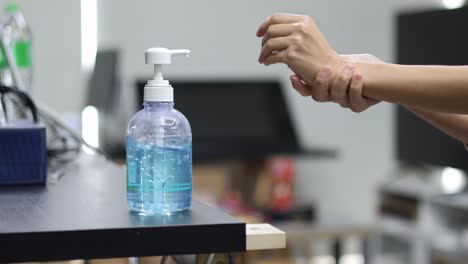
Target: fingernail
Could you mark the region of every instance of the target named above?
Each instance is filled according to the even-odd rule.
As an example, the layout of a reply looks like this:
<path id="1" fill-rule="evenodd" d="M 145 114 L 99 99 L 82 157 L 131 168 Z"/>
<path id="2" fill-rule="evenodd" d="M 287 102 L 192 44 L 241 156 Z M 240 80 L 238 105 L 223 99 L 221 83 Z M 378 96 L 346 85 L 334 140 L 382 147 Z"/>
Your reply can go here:
<path id="1" fill-rule="evenodd" d="M 292 79 L 291 78 L 291 83 L 293 87 L 293 88 L 297 89 L 295 81 Z"/>
<path id="2" fill-rule="evenodd" d="M 362 80 L 362 75 L 358 74 L 357 73 L 354 77 L 354 79 L 359 81 Z"/>

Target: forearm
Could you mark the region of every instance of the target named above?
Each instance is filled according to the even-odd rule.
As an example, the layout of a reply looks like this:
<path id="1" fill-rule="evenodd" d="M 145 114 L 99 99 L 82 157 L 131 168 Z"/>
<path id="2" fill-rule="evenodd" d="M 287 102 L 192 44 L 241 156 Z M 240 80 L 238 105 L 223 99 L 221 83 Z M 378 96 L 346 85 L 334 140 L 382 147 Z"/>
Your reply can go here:
<path id="1" fill-rule="evenodd" d="M 468 115 L 456 114 L 441 113 L 430 111 L 424 110 L 419 108 L 411 107 L 405 107 L 414 113 L 424 120 L 445 133 L 454 138 L 464 143 L 468 143 Z"/>
<path id="2" fill-rule="evenodd" d="M 367 97 L 413 107 L 417 107 L 434 111 L 451 113 L 468 114 L 468 66 L 411 66 L 381 63 L 355 62 L 356 71 L 362 73 L 364 80 L 363 95 Z"/>

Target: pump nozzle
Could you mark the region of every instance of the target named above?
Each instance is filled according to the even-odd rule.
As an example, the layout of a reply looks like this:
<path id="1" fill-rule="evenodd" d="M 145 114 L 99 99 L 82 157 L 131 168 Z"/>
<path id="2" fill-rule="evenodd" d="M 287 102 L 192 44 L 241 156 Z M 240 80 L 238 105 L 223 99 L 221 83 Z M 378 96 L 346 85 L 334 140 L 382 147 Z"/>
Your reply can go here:
<path id="1" fill-rule="evenodd" d="M 172 56 L 180 55 L 184 55 L 188 56 L 191 50 L 184 49 L 180 49 L 170 50 L 166 48 L 154 47 L 156 48 L 151 48 L 147 50 L 145 54 L 145 58 L 146 64 L 154 64 L 154 76 L 153 81 L 160 83 L 168 83 L 164 79 L 162 73 L 162 64 L 171 64 Z"/>
<path id="2" fill-rule="evenodd" d="M 172 56 L 181 55 L 186 55 L 188 56 L 191 50 L 183 49 L 170 50 L 166 48 L 155 47 L 157 48 L 151 48 L 146 51 L 145 56 L 145 60 L 146 64 L 171 64 Z"/>
<path id="3" fill-rule="evenodd" d="M 162 64 L 171 64 L 172 56 L 180 55 L 184 55 L 188 56 L 191 50 L 183 49 L 170 50 L 166 48 L 157 47 L 148 49 L 145 53 L 145 60 L 146 64 L 154 64 L 154 75 L 153 80 L 149 80 L 145 88 L 145 100 L 156 101 L 172 101 L 173 97 L 172 88 L 167 80 L 164 80 L 162 73 Z"/>
<path id="4" fill-rule="evenodd" d="M 184 55 L 189 56 L 190 52 L 190 50 L 184 49 L 177 49 L 175 50 L 170 50 L 171 54 L 171 55 L 175 56 L 178 55 Z"/>

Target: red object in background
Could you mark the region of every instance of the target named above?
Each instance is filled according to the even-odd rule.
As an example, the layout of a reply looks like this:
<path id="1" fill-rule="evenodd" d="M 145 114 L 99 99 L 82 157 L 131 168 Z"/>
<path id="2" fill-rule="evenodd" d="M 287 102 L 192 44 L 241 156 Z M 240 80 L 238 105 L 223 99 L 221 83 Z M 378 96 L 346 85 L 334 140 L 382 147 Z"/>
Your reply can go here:
<path id="1" fill-rule="evenodd" d="M 251 208 L 242 205 L 241 200 L 241 196 L 239 192 L 229 192 L 219 204 L 222 208 L 230 214 L 243 220 L 244 221 L 252 223 L 264 222 L 265 220 L 264 216 L 257 211 Z"/>
<path id="2" fill-rule="evenodd" d="M 294 191 L 295 171 L 296 173 L 295 166 L 293 160 L 285 158 L 273 158 L 270 167 L 270 171 L 272 179 L 271 198 L 271 202 L 270 207 L 274 210 L 284 210 L 291 209 L 294 205 Z"/>
<path id="3" fill-rule="evenodd" d="M 243 207 L 241 201 L 241 196 L 239 192 L 228 192 L 219 204 L 220 204 L 220 206 L 230 212 L 241 212 Z"/>

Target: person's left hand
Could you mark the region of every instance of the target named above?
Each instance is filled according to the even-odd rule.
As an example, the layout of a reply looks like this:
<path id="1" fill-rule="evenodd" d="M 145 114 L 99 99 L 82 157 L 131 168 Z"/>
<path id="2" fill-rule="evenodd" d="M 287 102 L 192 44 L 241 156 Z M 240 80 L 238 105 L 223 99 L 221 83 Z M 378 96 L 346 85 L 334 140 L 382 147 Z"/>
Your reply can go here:
<path id="1" fill-rule="evenodd" d="M 356 73 L 352 63 L 354 61 L 362 61 L 379 63 L 383 62 L 375 56 L 368 54 L 353 54 L 351 55 L 341 55 L 342 59 L 350 63 L 345 65 L 341 71 L 333 81 L 331 79 L 331 70 L 328 66 L 321 69 L 312 85 L 305 84 L 299 75 L 291 75 L 291 82 L 294 88 L 303 96 L 311 96 L 315 101 L 322 102 L 327 102 L 331 101 L 340 105 L 344 108 L 348 108 L 357 113 L 361 112 L 378 103 L 379 101 L 362 96 L 362 90 L 364 82 L 363 77 L 360 73 Z"/>
<path id="2" fill-rule="evenodd" d="M 263 22 L 259 28 L 256 35 L 262 38 L 262 46 L 258 62 L 268 65 L 276 63 L 285 63 L 292 71 L 301 76 L 304 81 L 309 84 L 313 83 L 319 70 L 328 65 L 333 69 L 340 69 L 339 65 L 344 63 L 344 60 L 332 49 L 319 29 L 313 20 L 308 16 L 289 14 L 274 14 Z"/>

